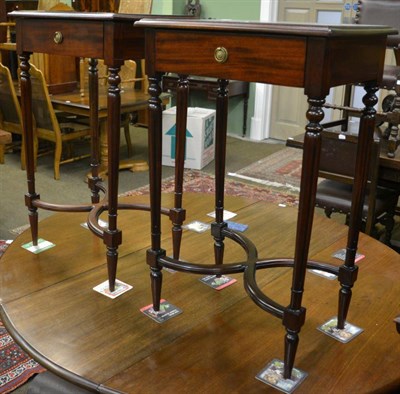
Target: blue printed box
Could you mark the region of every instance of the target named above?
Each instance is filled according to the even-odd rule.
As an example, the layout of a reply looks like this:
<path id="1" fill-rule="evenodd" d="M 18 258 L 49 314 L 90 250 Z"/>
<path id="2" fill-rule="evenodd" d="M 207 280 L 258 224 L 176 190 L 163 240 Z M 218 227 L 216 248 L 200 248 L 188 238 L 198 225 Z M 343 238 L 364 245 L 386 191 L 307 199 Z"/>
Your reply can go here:
<path id="1" fill-rule="evenodd" d="M 185 162 L 185 168 L 196 169 L 201 169 L 214 159 L 215 131 L 215 125 L 216 111 L 211 109 L 199 108 L 188 108 L 186 135 Z M 175 156 L 176 150 L 175 146 L 176 140 L 176 107 L 171 108 L 163 111 L 163 143 L 162 164 L 168 166 L 175 166 Z"/>

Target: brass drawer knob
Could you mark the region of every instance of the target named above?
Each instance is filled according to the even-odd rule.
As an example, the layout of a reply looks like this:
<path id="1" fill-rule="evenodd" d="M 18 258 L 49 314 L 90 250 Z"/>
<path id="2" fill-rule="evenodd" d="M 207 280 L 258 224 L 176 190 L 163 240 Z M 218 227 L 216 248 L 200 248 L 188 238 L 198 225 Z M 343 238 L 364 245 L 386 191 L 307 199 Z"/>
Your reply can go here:
<path id="1" fill-rule="evenodd" d="M 56 44 L 61 44 L 63 40 L 63 36 L 61 32 L 60 31 L 56 31 L 54 34 L 54 38 L 53 39 Z"/>
<path id="2" fill-rule="evenodd" d="M 215 60 L 219 63 L 225 63 L 228 59 L 228 52 L 226 48 L 222 47 L 217 47 L 214 52 L 214 56 Z"/>

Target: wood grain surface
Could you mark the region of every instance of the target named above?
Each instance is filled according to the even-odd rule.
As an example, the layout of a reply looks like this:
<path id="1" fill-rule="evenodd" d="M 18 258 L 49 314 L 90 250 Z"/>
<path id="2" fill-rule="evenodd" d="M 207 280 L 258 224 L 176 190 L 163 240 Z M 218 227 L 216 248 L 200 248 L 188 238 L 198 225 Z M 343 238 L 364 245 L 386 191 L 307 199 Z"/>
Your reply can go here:
<path id="1" fill-rule="evenodd" d="M 50 367 L 62 367 L 88 380 L 115 390 L 130 393 L 236 392 L 240 393 L 273 392 L 272 388 L 256 380 L 255 376 L 271 359 L 283 357 L 284 328 L 279 320 L 259 309 L 248 297 L 243 289 L 241 274 L 234 275 L 238 282 L 219 292 L 201 283 L 196 275 L 164 272 L 163 297 L 183 310 L 182 314 L 162 324 L 158 324 L 142 314 L 139 309 L 151 303 L 149 269 L 145 262 L 145 254 L 149 244 L 148 212 L 124 211 L 119 214 L 119 226 L 123 232 L 117 278 L 132 285 L 133 289 L 113 300 L 97 293 L 91 289 L 107 279 L 103 242 L 79 225 L 85 220 L 85 214 L 60 213 L 40 222 L 39 236 L 55 243 L 56 247 L 37 255 L 31 254 L 20 246 L 29 240 L 29 232 L 24 233 L 14 241 L 2 258 L 0 263 L 1 295 L 3 313 L 26 342 L 47 359 Z M 359 278 L 356 283 L 348 320 L 366 331 L 348 344 L 342 344 L 318 331 L 317 327 L 336 314 L 339 284 L 308 272 L 306 280 L 304 304 L 307 309 L 306 323 L 301 331 L 295 366 L 310 374 L 296 392 L 302 393 L 377 392 L 400 387 L 399 359 L 400 355 L 400 338 L 392 321 L 399 314 L 400 274 L 400 256 L 384 245 L 362 234 L 360 240 L 359 251 L 367 256 L 360 262 Z M 224 207 L 239 214 L 232 220 L 250 225 L 246 235 L 257 245 L 260 257 L 292 257 L 295 236 L 296 209 L 280 207 L 228 196 Z M 347 228 L 323 217 L 315 216 L 310 258 L 340 265 L 330 254 L 345 246 Z M 285 305 L 290 297 L 291 269 L 260 270 L 256 276 L 261 289 L 273 299 Z M 210 234 L 184 231 L 181 259 L 196 262 L 212 263 L 213 243 Z M 184 203 L 188 213 L 187 223 L 193 220 L 212 221 L 206 214 L 213 210 L 213 197 L 206 195 L 193 195 L 187 192 Z M 225 261 L 239 261 L 245 253 L 231 241 L 227 241 Z M 171 235 L 169 219 L 163 218 L 163 245 L 170 254 Z M 126 197 L 127 201 L 146 202 L 149 196 Z M 163 195 L 163 206 L 172 205 L 172 195 Z"/>

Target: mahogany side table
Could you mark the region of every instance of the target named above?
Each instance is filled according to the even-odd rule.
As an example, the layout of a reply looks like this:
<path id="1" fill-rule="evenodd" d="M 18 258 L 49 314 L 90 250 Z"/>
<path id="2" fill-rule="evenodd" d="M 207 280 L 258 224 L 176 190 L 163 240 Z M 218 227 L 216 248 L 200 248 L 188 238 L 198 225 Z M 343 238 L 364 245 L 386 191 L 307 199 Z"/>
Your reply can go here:
<path id="1" fill-rule="evenodd" d="M 18 11 L 10 14 L 16 22 L 17 50 L 20 59 L 21 79 L 21 100 L 26 146 L 26 159 L 28 192 L 25 197 L 25 203 L 28 208 L 33 246 L 38 244 L 38 208 L 61 212 L 89 212 L 88 226 L 93 233 L 103 239 L 107 249 L 107 259 L 110 290 L 114 290 L 118 256 L 118 247 L 122 241 L 122 235 L 117 225 L 118 195 L 118 180 L 120 133 L 121 94 L 119 86 L 120 81 L 119 70 L 126 59 L 144 59 L 144 30 L 133 26 L 134 22 L 147 15 L 116 14 L 110 13 Z M 32 99 L 29 58 L 33 52 L 90 58 L 89 71 L 89 92 L 91 135 L 92 142 L 91 161 L 92 176 L 88 183 L 92 196 L 91 203 L 75 205 L 49 203 L 41 199 L 36 190 L 34 173 Z M 99 172 L 100 167 L 99 106 L 97 59 L 103 59 L 109 70 L 107 101 L 108 191 L 104 187 Z M 104 210 L 108 210 L 108 227 L 104 229 L 98 224 L 98 218 Z M 119 208 L 149 210 L 149 206 L 140 206 L 124 205 Z M 106 198 L 100 201 L 100 192 L 106 193 Z"/>
<path id="2" fill-rule="evenodd" d="M 291 378 L 301 328 L 305 321 L 306 310 L 302 303 L 306 269 L 315 268 L 337 274 L 340 284 L 337 328 L 343 329 L 358 271 L 355 261 L 361 220 L 361 210 L 365 188 L 369 150 L 374 128 L 377 85 L 382 75 L 386 37 L 396 31 L 384 26 L 267 23 L 207 20 L 185 21 L 142 19 L 134 25 L 146 29 L 146 65 L 150 83 L 149 124 L 151 223 L 152 245 L 147 254 L 147 262 L 150 266 L 154 309 L 159 310 L 163 267 L 188 272 L 218 275 L 243 272 L 245 289 L 254 302 L 262 309 L 281 319 L 286 329 L 283 375 L 285 379 Z M 229 229 L 223 218 L 224 202 L 225 152 L 227 127 L 228 79 L 303 88 L 309 103 L 305 132 L 297 231 L 293 259 L 269 257 L 260 260 L 255 246 L 249 239 Z M 177 90 L 177 131 L 175 195 L 177 217 L 181 212 L 183 171 L 188 90 L 188 74 L 218 78 L 219 86 L 217 101 L 215 171 L 215 220 L 210 231 L 214 239 L 214 263 L 205 265 L 179 260 L 179 255 L 168 257 L 162 247 L 160 237 L 161 189 L 162 111 L 159 98 L 161 76 L 165 71 L 180 74 Z M 321 263 L 310 262 L 308 258 L 313 219 L 320 153 L 323 105 L 331 87 L 350 83 L 363 83 L 367 92 L 363 100 L 365 107 L 361 118 L 356 168 L 358 176 L 355 181 L 345 263 L 338 269 Z M 262 292 L 257 285 L 256 270 L 281 266 L 293 267 L 291 298 L 288 306 L 280 305 Z M 225 238 L 229 238 L 241 245 L 247 254 L 247 261 L 223 264 Z M 176 245 L 180 244 L 180 234 L 176 239 Z M 178 235 L 179 226 L 175 226 Z"/>

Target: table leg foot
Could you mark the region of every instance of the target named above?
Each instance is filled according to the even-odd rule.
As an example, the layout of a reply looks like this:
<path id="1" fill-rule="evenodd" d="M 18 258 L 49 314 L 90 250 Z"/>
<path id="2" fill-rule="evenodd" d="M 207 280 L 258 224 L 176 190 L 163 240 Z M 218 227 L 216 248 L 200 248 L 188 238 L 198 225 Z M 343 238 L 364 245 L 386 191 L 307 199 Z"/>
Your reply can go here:
<path id="1" fill-rule="evenodd" d="M 112 293 L 115 289 L 115 285 L 117 266 L 118 257 L 118 253 L 117 248 L 107 248 L 107 264 L 109 283 L 109 289 Z"/>
<path id="2" fill-rule="evenodd" d="M 337 328 L 342 329 L 344 328 L 345 322 L 348 312 L 352 296 L 352 288 L 357 278 L 358 272 L 358 267 L 355 265 L 351 266 L 343 265 L 339 269 L 339 274 L 338 278 L 340 282 L 341 286 L 339 293 L 338 311 Z M 350 261 L 354 261 L 355 257 L 355 249 L 347 249 L 346 258 L 349 256 Z"/>
<path id="3" fill-rule="evenodd" d="M 288 393 L 293 393 L 308 375 L 307 373 L 303 371 L 293 367 L 292 376 L 290 379 L 285 379 L 283 376 L 284 362 L 278 359 L 274 359 L 255 377 L 260 381 L 269 385 L 283 392 Z"/>
<path id="4" fill-rule="evenodd" d="M 28 208 L 28 215 L 31 233 L 32 241 L 32 245 L 37 247 L 38 243 L 38 212 L 37 207 L 33 205 L 34 200 L 40 199 L 40 195 L 39 195 L 35 193 L 33 194 L 26 194 L 25 197 L 25 204 Z"/>
<path id="5" fill-rule="evenodd" d="M 117 268 L 118 258 L 118 247 L 122 242 L 122 232 L 119 230 L 106 230 L 103 235 L 103 240 L 107 247 L 107 254 L 106 252 L 109 284 L 109 289 L 112 293 L 115 289 L 115 284 Z"/>
<path id="6" fill-rule="evenodd" d="M 292 370 L 294 365 L 294 361 L 299 341 L 298 332 L 287 329 L 287 333 L 285 337 L 285 349 L 284 366 L 284 370 L 283 375 L 284 379 L 290 379 L 292 374 Z"/>
<path id="7" fill-rule="evenodd" d="M 153 307 L 156 312 L 160 310 L 160 306 L 162 283 L 162 267 L 159 263 L 159 258 L 164 256 L 165 258 L 166 253 L 164 249 L 156 250 L 148 249 L 146 259 L 147 259 L 147 263 L 150 267 L 150 276 L 152 293 L 153 303 Z"/>
<path id="8" fill-rule="evenodd" d="M 318 327 L 318 330 L 331 337 L 343 343 L 347 343 L 353 339 L 364 331 L 363 329 L 347 322 L 344 323 L 344 328 L 339 330 L 337 322 L 338 321 L 337 317 L 333 317 Z"/>
<path id="9" fill-rule="evenodd" d="M 155 268 L 151 268 L 150 276 L 151 280 L 151 284 L 153 303 L 153 308 L 155 311 L 159 311 L 160 309 L 161 292 L 162 284 L 162 273 L 161 269 Z"/>

